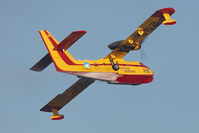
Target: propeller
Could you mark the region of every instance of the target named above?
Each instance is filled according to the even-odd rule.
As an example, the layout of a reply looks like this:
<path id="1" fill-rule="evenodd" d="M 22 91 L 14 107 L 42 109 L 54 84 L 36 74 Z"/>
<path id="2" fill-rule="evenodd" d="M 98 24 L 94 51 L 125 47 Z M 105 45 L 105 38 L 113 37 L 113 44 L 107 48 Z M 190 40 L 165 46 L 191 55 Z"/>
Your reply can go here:
<path id="1" fill-rule="evenodd" d="M 143 49 L 140 49 L 139 52 L 139 56 L 141 61 L 145 60 L 147 57 L 147 56 Z M 141 45 L 148 40 L 148 37 L 144 39 L 141 43 Z"/>
<path id="2" fill-rule="evenodd" d="M 142 61 L 146 59 L 147 57 L 147 56 L 143 49 L 140 49 L 139 55 L 140 57 L 141 62 Z"/>

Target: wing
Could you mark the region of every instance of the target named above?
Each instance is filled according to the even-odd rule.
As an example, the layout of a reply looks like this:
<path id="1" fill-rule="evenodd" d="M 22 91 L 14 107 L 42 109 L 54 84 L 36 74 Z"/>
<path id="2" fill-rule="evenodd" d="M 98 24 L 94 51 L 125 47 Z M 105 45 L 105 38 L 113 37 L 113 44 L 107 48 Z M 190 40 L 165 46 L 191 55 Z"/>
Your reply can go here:
<path id="1" fill-rule="evenodd" d="M 104 58 L 114 59 L 115 58 L 121 58 L 125 56 L 130 50 L 137 50 L 141 48 L 141 44 L 144 39 L 155 30 L 158 26 L 162 24 L 162 23 L 166 25 L 171 25 L 176 23 L 176 21 L 171 19 L 170 20 L 170 15 L 171 15 L 176 11 L 172 8 L 165 8 L 157 11 L 151 16 L 143 23 L 138 27 L 136 31 L 132 34 L 125 40 L 119 43 L 118 44 L 112 52 Z"/>
<path id="2" fill-rule="evenodd" d="M 41 107 L 40 111 L 50 112 L 54 112 L 52 111 L 54 110 L 58 111 L 59 110 L 65 105 L 69 102 L 80 93 L 91 84 L 95 81 L 95 80 L 87 78 L 81 78 L 70 87 L 61 94 L 58 95 L 46 105 L 42 108 Z"/>

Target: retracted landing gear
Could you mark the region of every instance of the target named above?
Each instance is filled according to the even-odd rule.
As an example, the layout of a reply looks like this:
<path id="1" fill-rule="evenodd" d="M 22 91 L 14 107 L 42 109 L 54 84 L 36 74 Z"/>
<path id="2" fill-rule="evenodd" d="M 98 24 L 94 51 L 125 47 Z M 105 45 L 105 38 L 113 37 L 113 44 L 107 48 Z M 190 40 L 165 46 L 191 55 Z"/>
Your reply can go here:
<path id="1" fill-rule="evenodd" d="M 53 114 L 54 115 L 49 118 L 52 120 L 62 120 L 64 117 L 64 115 L 59 114 L 57 110 L 58 109 L 52 109 Z"/>
<path id="2" fill-rule="evenodd" d="M 112 66 L 113 70 L 118 71 L 119 70 L 119 66 L 117 62 L 116 65 L 113 60 L 114 59 L 110 59 L 110 62 Z"/>

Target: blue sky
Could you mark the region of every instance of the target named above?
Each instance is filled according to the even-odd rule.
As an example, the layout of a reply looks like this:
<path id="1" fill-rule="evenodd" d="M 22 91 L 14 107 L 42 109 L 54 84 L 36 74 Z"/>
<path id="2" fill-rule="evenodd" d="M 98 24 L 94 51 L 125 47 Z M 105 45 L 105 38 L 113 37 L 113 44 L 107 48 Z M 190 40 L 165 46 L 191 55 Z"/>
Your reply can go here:
<path id="1" fill-rule="evenodd" d="M 199 65 L 198 59 L 199 55 L 198 51 L 199 47 L 198 42 L 198 8 L 199 2 L 196 0 L 182 1 L 172 0 L 168 1 L 152 0 L 148 1 L 142 0 L 102 0 L 98 1 L 90 0 L 62 0 L 58 1 L 48 0 L 36 0 L 32 1 L 24 0 L 9 0 L 0 2 L 0 13 L 1 19 L 0 23 L 1 49 L 0 81 L 1 85 L 0 102 L 1 107 L 0 110 L 1 118 L 0 122 L 1 132 L 6 133 L 17 132 L 27 132 L 31 133 L 42 132 L 55 133 L 53 132 L 88 133 L 119 133 L 123 132 L 130 133 L 134 132 L 139 133 L 176 133 L 199 132 L 199 108 L 198 103 L 199 99 L 198 95 L 199 91 L 198 83 Z M 39 30 L 46 29 L 59 41 L 63 39 L 74 30 L 87 30 L 86 34 L 68 50 L 77 59 L 98 59 L 104 56 L 110 52 L 107 46 L 111 42 L 127 38 L 148 17 L 157 10 L 166 7 L 173 7 L 176 11 L 172 17 L 177 20 L 177 24 L 172 26 L 166 26 L 162 25 L 150 35 L 141 48 L 147 56 L 144 60 L 140 59 L 140 52 L 131 52 L 124 58 L 127 60 L 140 60 L 146 65 L 150 67 L 155 74 L 153 83 L 138 86 L 116 85 L 110 85 L 106 83 L 97 81 L 89 87 L 59 112 L 66 116 L 63 121 L 51 121 L 49 118 L 52 114 L 39 111 L 46 103 L 58 94 L 62 92 L 76 81 L 78 77 L 56 72 L 54 66 L 50 65 L 47 69 L 40 73 L 29 71 L 29 68 L 48 52 L 47 51 L 38 33 Z"/>

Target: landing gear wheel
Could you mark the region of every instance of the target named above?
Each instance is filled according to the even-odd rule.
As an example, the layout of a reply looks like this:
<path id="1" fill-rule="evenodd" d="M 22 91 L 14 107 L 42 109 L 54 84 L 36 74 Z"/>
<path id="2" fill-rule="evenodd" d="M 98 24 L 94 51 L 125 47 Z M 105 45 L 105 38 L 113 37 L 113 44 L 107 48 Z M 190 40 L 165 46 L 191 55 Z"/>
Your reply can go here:
<path id="1" fill-rule="evenodd" d="M 118 71 L 119 70 L 119 66 L 117 62 L 117 64 L 114 63 L 112 59 L 110 59 L 110 60 L 113 70 Z"/>
<path id="2" fill-rule="evenodd" d="M 112 66 L 113 70 L 118 71 L 119 69 L 119 65 L 117 64 L 113 64 Z"/>

